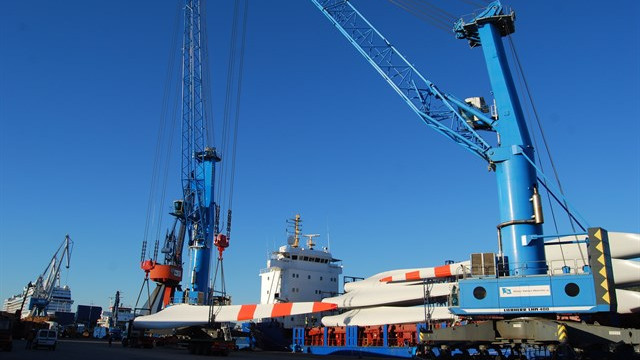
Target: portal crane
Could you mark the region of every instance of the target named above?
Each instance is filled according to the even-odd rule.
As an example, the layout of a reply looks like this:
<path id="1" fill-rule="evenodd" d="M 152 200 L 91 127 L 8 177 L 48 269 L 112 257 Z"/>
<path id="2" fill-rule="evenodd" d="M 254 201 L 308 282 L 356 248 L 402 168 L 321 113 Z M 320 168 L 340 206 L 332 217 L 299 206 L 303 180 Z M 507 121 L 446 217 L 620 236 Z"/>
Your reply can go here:
<path id="1" fill-rule="evenodd" d="M 51 298 L 55 286 L 59 284 L 59 278 L 61 266 L 66 260 L 65 267 L 68 269 L 70 265 L 70 258 L 73 248 L 73 242 L 67 234 L 41 275 L 37 279 L 33 287 L 33 291 L 30 303 L 28 307 L 31 316 L 42 316 L 46 315 L 46 310 Z M 27 287 L 27 293 L 29 291 Z"/>
<path id="2" fill-rule="evenodd" d="M 183 42 L 182 95 L 182 155 L 181 159 L 183 198 L 183 211 L 189 250 L 189 280 L 185 302 L 193 304 L 207 304 L 209 297 L 210 259 L 217 228 L 219 210 L 214 198 L 215 163 L 222 161 L 215 148 L 205 145 L 206 135 L 202 92 L 201 29 L 200 0 L 187 0 L 185 8 L 185 25 Z"/>
<path id="3" fill-rule="evenodd" d="M 209 287 L 211 254 L 215 246 L 219 250 L 218 262 L 222 262 L 222 252 L 229 244 L 231 213 L 229 209 L 226 235 L 219 233 L 219 208 L 214 199 L 214 182 L 216 174 L 216 163 L 222 161 L 215 148 L 206 145 L 207 134 L 203 96 L 202 74 L 203 70 L 201 41 L 203 33 L 201 29 L 200 0 L 186 0 L 184 8 L 185 25 L 183 38 L 182 57 L 181 171 L 182 199 L 174 201 L 171 214 L 174 218 L 172 230 L 166 234 L 164 243 L 160 251 L 164 256 L 163 264 L 157 261 L 157 242 L 153 257 L 145 259 L 146 240 L 143 244 L 141 267 L 146 273 L 141 292 L 150 279 L 157 283 L 156 288 L 143 308 L 149 313 L 156 313 L 171 303 L 208 304 L 212 291 Z M 183 272 L 183 249 L 186 237 L 189 254 L 189 264 L 187 270 Z M 180 284 L 185 272 L 188 276 L 188 283 L 184 284 L 184 291 Z"/>
<path id="4" fill-rule="evenodd" d="M 471 258 L 472 276 L 459 280 L 450 297 L 449 311 L 457 315 L 470 318 L 490 316 L 511 319 L 521 316 L 544 316 L 555 319 L 557 314 L 613 314 L 616 309 L 616 302 L 610 257 L 607 232 L 601 228 L 590 228 L 579 234 L 572 234 L 588 245 L 589 261 L 585 264 L 564 267 L 562 276 L 553 276 L 546 262 L 544 247 L 546 238 L 556 238 L 563 235 L 544 235 L 542 206 L 538 190 L 539 182 L 544 176 L 534 161 L 534 149 L 524 118 L 501 38 L 514 32 L 514 12 L 507 13 L 499 1 L 491 2 L 487 8 L 468 21 L 461 19 L 454 24 L 454 32 L 457 38 L 467 40 L 472 48 L 482 48 L 497 109 L 492 115 L 479 97 L 461 100 L 439 89 L 435 84 L 428 80 L 347 0 L 311 0 L 316 6 L 365 58 L 419 117 L 427 125 L 487 162 L 490 170 L 496 171 L 500 218 L 498 226 L 498 254 L 473 254 Z M 496 133 L 495 139 L 486 140 L 486 133 Z M 440 337 L 448 342 L 456 340 L 454 332 L 452 338 Z M 549 190 L 550 185 L 540 182 Z M 497 325 L 487 325 L 495 330 Z M 490 342 L 496 339 L 488 335 Z M 513 334 L 501 335 L 508 338 Z"/>

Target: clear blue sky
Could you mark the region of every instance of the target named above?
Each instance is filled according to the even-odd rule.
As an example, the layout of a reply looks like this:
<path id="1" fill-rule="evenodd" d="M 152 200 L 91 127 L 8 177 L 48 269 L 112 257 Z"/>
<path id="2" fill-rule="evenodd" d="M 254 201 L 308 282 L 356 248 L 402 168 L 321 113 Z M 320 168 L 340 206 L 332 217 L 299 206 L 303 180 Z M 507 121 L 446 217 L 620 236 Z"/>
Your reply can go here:
<path id="1" fill-rule="evenodd" d="M 267 251 L 285 241 L 285 219 L 302 213 L 305 233 L 322 233 L 319 243 L 324 246 L 329 229 L 333 254 L 344 261 L 346 275 L 365 276 L 389 269 L 440 264 L 446 259 L 466 260 L 471 252 L 496 250 L 495 227 L 498 221 L 495 178 L 481 161 L 426 127 L 308 0 L 251 1 L 237 160 L 232 243 L 226 254 L 227 287 L 236 304 L 259 302 L 259 270 L 265 267 Z M 75 242 L 71 268 L 61 279 L 70 286 L 76 303 L 106 306 L 117 289 L 123 292 L 126 305 L 133 305 L 143 279 L 139 261 L 173 20 L 176 1 L 66 1 L 2 1 L 0 10 L 0 298 L 6 298 L 37 277 L 67 232 Z M 640 7 L 636 1 L 615 1 L 607 5 L 608 17 L 599 2 L 560 2 L 547 0 L 510 2 L 517 13 L 515 41 L 568 198 L 590 223 L 615 231 L 640 232 L 640 124 L 636 110 L 640 93 L 640 29 L 637 17 Z M 359 1 L 354 3 L 432 82 L 458 97 L 489 95 L 489 87 L 481 51 L 384 1 Z M 232 1 L 217 1 L 208 8 L 215 120 L 219 124 L 223 99 Z M 180 198 L 179 168 L 171 169 L 166 199 Z M 465 14 L 474 9 L 465 2 L 433 1 L 453 14 Z"/>

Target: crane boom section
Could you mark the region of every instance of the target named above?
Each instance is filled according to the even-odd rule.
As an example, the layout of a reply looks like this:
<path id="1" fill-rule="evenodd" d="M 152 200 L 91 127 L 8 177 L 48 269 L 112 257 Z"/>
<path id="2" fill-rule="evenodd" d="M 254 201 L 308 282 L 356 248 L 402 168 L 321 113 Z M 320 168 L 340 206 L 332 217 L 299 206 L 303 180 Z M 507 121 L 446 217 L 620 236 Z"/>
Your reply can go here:
<path id="1" fill-rule="evenodd" d="M 201 303 L 206 300 L 209 292 L 209 277 L 211 246 L 213 242 L 215 209 L 214 194 L 215 163 L 221 161 L 215 148 L 206 146 L 205 109 L 202 90 L 202 51 L 201 46 L 203 33 L 201 29 L 200 0 L 187 0 L 185 7 L 185 24 L 183 44 L 182 123 L 182 178 L 185 226 L 189 241 L 190 265 L 189 302 Z"/>
<path id="2" fill-rule="evenodd" d="M 182 121 L 182 171 L 183 193 L 185 204 L 185 217 L 191 220 L 189 230 L 194 231 L 196 238 L 203 239 L 205 229 L 198 225 L 203 221 L 204 216 L 202 207 L 205 203 L 205 167 L 204 162 L 198 160 L 196 155 L 204 152 L 205 143 L 203 106 L 201 90 L 202 86 L 201 69 L 200 28 L 199 1 L 192 2 L 188 1 L 185 7 L 185 25 L 183 54 Z"/>
<path id="3" fill-rule="evenodd" d="M 472 114 L 490 129 L 493 120 L 477 109 L 454 97 L 441 91 L 431 82 L 424 77 L 369 21 L 346 0 L 311 0 L 315 4 L 391 86 L 423 121 L 427 125 L 483 159 L 490 161 L 488 152 L 492 147 L 473 128 L 462 114 L 460 109 Z"/>
<path id="4" fill-rule="evenodd" d="M 31 303 L 29 306 L 32 314 L 44 314 L 49 303 L 54 289 L 59 280 L 60 271 L 63 263 L 66 263 L 65 267 L 68 269 L 70 265 L 70 259 L 73 247 L 73 242 L 67 233 L 65 238 L 53 256 L 51 260 L 43 272 L 38 278 L 34 287 Z"/>

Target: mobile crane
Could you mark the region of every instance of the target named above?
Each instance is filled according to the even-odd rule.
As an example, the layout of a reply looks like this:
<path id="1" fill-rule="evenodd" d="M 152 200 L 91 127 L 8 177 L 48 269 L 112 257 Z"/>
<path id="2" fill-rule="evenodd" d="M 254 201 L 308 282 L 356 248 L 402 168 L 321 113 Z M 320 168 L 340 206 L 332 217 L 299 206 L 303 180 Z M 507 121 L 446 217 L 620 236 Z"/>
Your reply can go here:
<path id="1" fill-rule="evenodd" d="M 157 262 L 158 243 L 152 257 L 146 260 L 146 239 L 143 243 L 141 267 L 146 272 L 146 279 L 150 279 L 159 284 L 144 307 L 150 313 L 156 313 L 171 303 L 208 304 L 213 290 L 209 288 L 211 252 L 215 245 L 222 252 L 229 244 L 230 226 L 227 226 L 227 234 L 222 234 L 219 230 L 219 218 L 220 208 L 214 199 L 216 163 L 222 161 L 215 148 L 206 145 L 205 111 L 203 97 L 202 61 L 201 46 L 202 36 L 200 10 L 200 2 L 196 0 L 186 0 L 184 8 L 184 29 L 182 59 L 181 169 L 182 199 L 173 202 L 173 210 L 170 214 L 174 217 L 173 227 L 166 235 L 161 251 L 164 255 L 164 262 Z M 189 264 L 186 270 L 189 280 L 183 292 L 180 284 L 183 276 L 183 249 L 186 237 L 189 255 Z M 227 222 L 230 222 L 231 212 L 229 211 Z"/>
<path id="2" fill-rule="evenodd" d="M 216 164 L 222 160 L 215 147 L 206 145 L 207 137 L 203 88 L 203 55 L 202 46 L 204 32 L 201 23 L 200 0 L 186 0 L 184 5 L 184 29 L 182 53 L 181 175 L 182 191 L 182 199 L 174 202 L 173 215 L 175 219 L 172 231 L 166 235 L 162 252 L 164 256 L 164 264 L 157 263 L 157 242 L 153 258 L 148 260 L 142 259 L 141 266 L 145 273 L 145 281 L 154 280 L 158 285 L 156 289 L 145 305 L 148 314 L 154 314 L 171 304 L 184 304 L 212 306 L 230 304 L 230 299 L 224 292 L 224 272 L 220 274 L 223 291 L 222 295 L 215 296 L 215 284 L 210 288 L 210 259 L 215 246 L 218 250 L 218 264 L 221 269 L 222 253 L 229 245 L 231 210 L 228 210 L 226 234 L 222 234 L 219 229 L 220 207 L 214 199 L 215 190 Z M 214 321 L 215 315 L 213 309 L 209 315 L 209 323 L 207 327 L 194 326 L 183 331 L 189 340 L 189 351 L 194 352 L 217 352 L 226 353 L 234 347 L 234 343 L 226 326 Z M 185 237 L 189 253 L 189 264 L 186 272 L 188 280 L 183 291 L 180 285 L 183 276 L 182 259 Z M 143 242 L 143 258 L 145 254 L 146 242 Z"/>
<path id="3" fill-rule="evenodd" d="M 454 24 L 456 38 L 467 40 L 472 48 L 482 47 L 496 106 L 495 114 L 489 114 L 482 98 L 471 98 L 463 101 L 441 90 L 424 76 L 347 0 L 311 0 L 316 6 L 403 99 L 425 124 L 487 162 L 489 169 L 496 172 L 501 222 L 497 225 L 498 253 L 472 254 L 471 269 L 480 269 L 464 279 L 459 279 L 450 296 L 449 312 L 473 322 L 468 326 L 427 331 L 422 335 L 424 356 L 450 355 L 450 345 L 454 344 L 465 351 L 471 347 L 485 354 L 488 348 L 529 342 L 546 345 L 554 355 L 558 346 L 570 344 L 573 348 L 605 347 L 629 349 L 640 344 L 640 330 L 556 321 L 562 316 L 575 316 L 584 321 L 597 318 L 602 324 L 614 325 L 616 301 L 607 231 L 601 228 L 584 228 L 579 222 L 582 232 L 571 235 L 588 245 L 589 261 L 581 266 L 564 266 L 562 275 L 554 275 L 548 267 L 545 257 L 545 246 L 558 246 L 564 242 L 550 241 L 566 234 L 545 235 L 542 226 L 544 222 L 539 184 L 552 193 L 552 188 L 535 162 L 533 145 L 524 118 L 501 38 L 513 34 L 515 16 L 496 1 L 467 22 L 461 19 Z M 488 141 L 482 134 L 495 133 L 495 138 Z M 567 206 L 562 203 L 572 219 L 576 220 Z"/>
<path id="4" fill-rule="evenodd" d="M 189 281 L 183 292 L 176 287 L 170 303 L 162 309 L 134 319 L 131 325 L 137 329 L 137 334 L 141 333 L 140 329 L 179 329 L 179 335 L 188 338 L 188 350 L 193 353 L 227 353 L 235 347 L 228 324 L 255 319 L 274 318 L 335 310 L 337 305 L 318 302 L 231 305 L 231 300 L 224 288 L 223 253 L 229 246 L 231 223 L 231 201 L 227 212 L 225 234 L 220 229 L 220 207 L 214 199 L 214 180 L 216 173 L 216 163 L 222 160 L 214 148 L 205 146 L 206 129 L 204 116 L 202 68 L 206 62 L 201 58 L 201 43 L 205 44 L 202 34 L 199 0 L 185 0 L 185 23 L 183 49 L 182 104 L 182 173 L 183 199 L 174 203 L 174 215 L 181 224 L 177 236 L 169 234 L 164 247 L 169 250 L 165 254 L 165 264 L 161 265 L 155 262 L 158 246 L 154 250 L 154 254 L 146 268 L 143 260 L 143 268 L 151 279 L 154 275 L 154 269 L 166 265 L 180 264 L 181 247 L 180 238 L 187 237 L 190 255 L 190 263 L 185 273 L 189 274 Z M 236 1 L 234 9 L 234 25 L 242 26 L 242 35 L 246 24 L 247 2 Z M 213 288 L 209 288 L 211 252 L 217 250 L 216 274 L 213 278 Z M 240 60 L 241 65 L 245 37 L 241 35 Z M 220 280 L 221 288 L 215 288 L 216 280 Z M 143 241 L 143 256 L 147 250 Z M 245 11 L 240 18 L 240 9 Z"/>

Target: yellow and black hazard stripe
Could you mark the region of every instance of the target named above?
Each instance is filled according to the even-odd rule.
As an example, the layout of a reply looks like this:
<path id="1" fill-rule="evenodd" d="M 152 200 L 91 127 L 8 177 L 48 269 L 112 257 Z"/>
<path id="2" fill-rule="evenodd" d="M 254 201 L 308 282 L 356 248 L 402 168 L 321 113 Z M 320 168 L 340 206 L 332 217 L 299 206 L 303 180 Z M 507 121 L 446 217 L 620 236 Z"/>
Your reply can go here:
<path id="1" fill-rule="evenodd" d="M 589 264 L 591 268 L 594 280 L 596 295 L 596 303 L 600 305 L 606 305 L 611 306 L 611 311 L 615 310 L 616 304 L 611 259 L 607 231 L 601 228 L 588 228 L 589 246 Z"/>
<path id="2" fill-rule="evenodd" d="M 558 324 L 557 326 L 557 330 L 556 334 L 557 336 L 557 340 L 560 342 L 566 342 L 567 340 L 567 332 L 566 325 L 564 324 Z"/>

